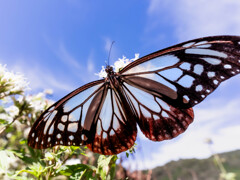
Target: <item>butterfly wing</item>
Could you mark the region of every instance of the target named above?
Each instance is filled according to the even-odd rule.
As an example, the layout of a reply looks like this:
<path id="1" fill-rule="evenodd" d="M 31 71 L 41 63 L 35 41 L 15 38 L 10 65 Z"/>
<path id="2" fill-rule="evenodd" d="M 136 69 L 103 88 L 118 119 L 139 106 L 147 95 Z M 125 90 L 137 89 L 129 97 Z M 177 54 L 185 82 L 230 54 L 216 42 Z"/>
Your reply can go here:
<path id="1" fill-rule="evenodd" d="M 106 86 L 103 79 L 98 81 L 95 81 L 85 85 L 77 89 L 60 100 L 47 109 L 37 120 L 32 127 L 28 137 L 28 145 L 34 148 L 42 149 L 52 147 L 56 145 L 82 145 L 90 143 L 94 137 L 95 120 L 99 113 L 99 109 L 102 105 L 105 96 Z"/>
<path id="2" fill-rule="evenodd" d="M 161 97 L 165 101 L 172 106 L 182 108 L 189 108 L 201 102 L 208 95 L 216 89 L 221 82 L 239 73 L 240 71 L 240 37 L 234 36 L 217 36 L 213 37 L 209 37 L 197 39 L 176 45 L 166 49 L 161 50 L 141 58 L 128 65 L 119 73 L 126 79 L 134 84 L 140 83 L 147 79 L 160 83 L 157 89 L 151 90 L 153 88 L 144 86 L 140 88 L 156 91 Z M 151 85 L 152 83 L 146 85 Z"/>
<path id="3" fill-rule="evenodd" d="M 127 150 L 133 146 L 136 139 L 137 132 L 136 123 L 136 117 L 132 110 L 132 109 L 126 101 L 126 96 L 122 93 L 117 93 L 116 91 L 109 87 L 106 94 L 106 98 L 103 105 L 100 113 L 97 119 L 97 123 L 95 137 L 91 143 L 86 146 L 93 151 L 101 154 L 110 155 L 119 153 Z"/>
<path id="4" fill-rule="evenodd" d="M 40 149 L 48 148 L 57 145 L 86 145 L 94 152 L 107 155 L 113 154 L 117 154 L 132 147 L 136 139 L 137 132 L 136 125 L 136 117 L 132 112 L 127 103 L 125 103 L 126 107 L 123 104 L 124 97 L 120 98 L 119 95 L 110 88 L 109 83 L 100 80 L 88 84 L 79 88 L 57 102 L 47 109 L 38 119 L 34 124 L 29 134 L 28 141 L 29 146 Z"/>
<path id="5" fill-rule="evenodd" d="M 156 141 L 160 141 L 173 138 L 184 132 L 192 121 L 194 117 L 192 108 L 184 109 L 176 108 L 170 105 L 166 102 L 162 100 L 160 96 L 155 93 L 150 92 L 145 90 L 141 90 L 139 87 L 131 85 L 127 82 L 123 82 L 123 88 L 129 100 L 129 103 L 134 107 L 134 111 L 138 117 L 137 122 L 141 130 L 145 136 L 151 140 Z M 145 78 L 144 83 L 148 83 Z M 153 89 L 154 83 L 152 87 Z"/>
<path id="6" fill-rule="evenodd" d="M 198 39 L 179 44 L 175 46 L 159 51 L 141 58 L 126 66 L 123 70 L 119 72 L 121 78 L 123 82 L 123 86 L 134 107 L 139 119 L 138 124 L 145 136 L 152 140 L 158 141 L 175 137 L 184 131 L 193 120 L 193 112 L 191 107 L 199 103 L 208 95 L 216 89 L 221 82 L 239 73 L 240 71 L 240 37 L 232 36 L 220 36 L 216 37 L 210 37 Z"/>

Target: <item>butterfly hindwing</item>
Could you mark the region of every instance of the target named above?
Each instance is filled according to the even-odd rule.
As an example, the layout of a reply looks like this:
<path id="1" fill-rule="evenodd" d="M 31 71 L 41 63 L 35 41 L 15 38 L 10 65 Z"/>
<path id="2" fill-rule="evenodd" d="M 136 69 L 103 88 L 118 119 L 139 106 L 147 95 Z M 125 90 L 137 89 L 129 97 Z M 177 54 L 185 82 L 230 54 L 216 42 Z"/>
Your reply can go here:
<path id="1" fill-rule="evenodd" d="M 110 155 L 119 153 L 127 150 L 133 146 L 136 139 L 137 133 L 136 122 L 136 118 L 132 111 L 128 108 L 128 104 L 123 101 L 126 97 L 120 98 L 119 94 L 117 94 L 112 88 L 108 88 L 105 100 L 101 109 L 101 111 L 97 119 L 96 126 L 96 130 L 95 137 L 92 143 L 88 144 L 87 147 L 93 151 L 101 154 Z"/>
<path id="2" fill-rule="evenodd" d="M 161 98 L 158 94 L 145 91 L 140 89 L 139 86 L 134 86 L 124 82 L 123 85 L 125 91 L 138 117 L 138 121 L 137 122 L 141 130 L 145 136 L 151 140 L 156 141 L 160 141 L 173 138 L 184 132 L 193 120 L 193 112 L 192 108 L 184 109 L 175 108 L 164 101 Z M 147 82 L 145 78 L 144 83 L 147 89 L 147 84 L 152 82 Z"/>
<path id="3" fill-rule="evenodd" d="M 215 37 L 210 37 L 193 40 L 165 49 L 143 57 L 125 67 L 120 73 L 125 79 L 129 79 L 129 81 L 133 81 L 133 83 L 144 82 L 144 78 L 163 84 L 157 87 L 163 100 L 175 107 L 182 108 L 189 108 L 201 102 L 208 95 L 216 89 L 221 82 L 239 73 L 240 73 L 240 37 L 232 36 L 217 36 Z M 155 83 L 151 83 L 152 86 Z M 151 87 L 145 87 L 149 89 Z"/>

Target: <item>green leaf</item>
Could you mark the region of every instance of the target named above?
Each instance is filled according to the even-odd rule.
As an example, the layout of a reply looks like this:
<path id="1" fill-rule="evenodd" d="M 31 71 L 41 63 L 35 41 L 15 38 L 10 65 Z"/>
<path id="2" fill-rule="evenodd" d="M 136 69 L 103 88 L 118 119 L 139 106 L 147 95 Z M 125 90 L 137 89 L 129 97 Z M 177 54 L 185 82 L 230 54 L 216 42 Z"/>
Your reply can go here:
<path id="1" fill-rule="evenodd" d="M 108 173 L 110 177 L 112 178 L 114 177 L 111 177 L 114 174 L 110 172 L 112 171 L 112 172 L 114 171 L 115 173 L 115 163 L 118 158 L 116 155 L 110 156 L 106 157 L 108 156 L 101 155 L 100 157 L 99 155 L 98 162 L 98 166 L 97 173 L 101 175 L 100 176 L 103 180 L 108 178 Z"/>
<path id="2" fill-rule="evenodd" d="M 72 179 L 76 179 L 74 178 L 81 179 L 81 177 L 88 177 L 87 179 L 95 178 L 93 176 L 93 172 L 97 171 L 96 170 L 96 168 L 94 166 L 82 164 L 76 164 L 74 165 L 68 165 L 62 166 L 56 171 L 56 175 L 62 175 L 69 176 L 71 180 Z"/>

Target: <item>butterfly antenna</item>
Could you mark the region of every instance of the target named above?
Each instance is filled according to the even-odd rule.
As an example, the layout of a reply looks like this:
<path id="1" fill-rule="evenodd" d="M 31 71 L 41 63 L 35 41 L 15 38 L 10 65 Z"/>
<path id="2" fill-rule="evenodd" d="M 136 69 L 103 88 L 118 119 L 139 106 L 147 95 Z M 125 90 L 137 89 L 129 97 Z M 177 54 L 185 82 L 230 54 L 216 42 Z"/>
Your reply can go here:
<path id="1" fill-rule="evenodd" d="M 109 51 L 108 59 L 107 63 L 108 63 L 107 65 L 109 66 L 109 62 L 111 51 L 112 47 L 115 42 L 116 41 L 112 41 Z"/>

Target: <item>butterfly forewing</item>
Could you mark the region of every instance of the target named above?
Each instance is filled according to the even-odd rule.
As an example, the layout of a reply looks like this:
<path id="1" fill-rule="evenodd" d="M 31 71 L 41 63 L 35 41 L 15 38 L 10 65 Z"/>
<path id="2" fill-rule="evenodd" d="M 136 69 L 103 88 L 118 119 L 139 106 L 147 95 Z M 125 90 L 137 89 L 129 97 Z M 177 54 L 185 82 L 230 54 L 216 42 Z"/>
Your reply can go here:
<path id="1" fill-rule="evenodd" d="M 161 51 L 159 51 L 144 57 L 130 64 L 120 72 L 124 78 L 132 79 L 133 82 L 140 82 L 144 80 L 144 78 L 155 81 L 163 85 L 158 86 L 158 91 L 165 101 L 174 107 L 183 108 L 189 108 L 200 102 L 215 89 L 216 89 L 221 82 L 239 73 L 240 71 L 240 44 L 239 46 L 240 37 L 230 36 L 220 36 L 218 37 L 210 37 L 198 39 L 186 42 Z M 150 82 L 150 86 L 154 84 Z M 148 89 L 151 87 L 145 87 Z"/>
<path id="2" fill-rule="evenodd" d="M 91 104 L 93 101 L 96 107 L 100 107 L 102 103 L 105 86 L 102 79 L 88 84 L 79 88 L 63 98 L 54 104 L 45 111 L 38 119 L 34 124 L 29 134 L 28 143 L 31 147 L 36 148 L 42 149 L 55 146 L 56 145 L 80 145 L 87 144 L 93 140 L 94 135 L 90 132 L 93 127 L 95 117 L 91 115 L 94 114 L 98 114 L 99 109 L 91 107 Z M 91 112 L 88 111 L 91 110 Z"/>

